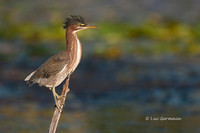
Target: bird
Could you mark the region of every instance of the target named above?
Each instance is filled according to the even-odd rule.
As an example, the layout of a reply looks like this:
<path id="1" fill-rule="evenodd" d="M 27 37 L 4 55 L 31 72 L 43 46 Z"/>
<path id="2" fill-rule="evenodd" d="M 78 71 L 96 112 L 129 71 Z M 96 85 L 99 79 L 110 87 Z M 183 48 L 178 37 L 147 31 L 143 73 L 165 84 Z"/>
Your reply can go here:
<path id="1" fill-rule="evenodd" d="M 58 95 L 55 90 L 55 87 L 59 86 L 65 79 L 70 77 L 70 76 L 74 71 L 77 67 L 80 62 L 82 53 L 82 48 L 81 44 L 77 35 L 77 31 L 78 32 L 85 29 L 93 28 L 97 28 L 97 26 L 94 26 L 88 25 L 83 17 L 79 15 L 69 15 L 71 16 L 67 17 L 64 23 L 63 28 L 65 30 L 66 48 L 65 50 L 56 54 L 52 56 L 42 64 L 34 71 L 28 75 L 25 79 L 25 80 L 30 86 L 38 82 L 39 86 L 44 86 L 48 88 L 52 91 L 55 102 L 55 106 L 58 108 L 60 107 L 58 103 L 58 101 L 62 96 L 63 95 Z"/>

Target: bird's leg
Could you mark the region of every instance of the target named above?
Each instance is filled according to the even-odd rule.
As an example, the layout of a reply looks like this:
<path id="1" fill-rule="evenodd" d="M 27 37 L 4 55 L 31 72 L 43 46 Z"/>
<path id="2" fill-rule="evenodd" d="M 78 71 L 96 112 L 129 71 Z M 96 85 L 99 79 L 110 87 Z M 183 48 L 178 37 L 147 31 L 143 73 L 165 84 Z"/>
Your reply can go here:
<path id="1" fill-rule="evenodd" d="M 54 86 L 52 90 L 52 91 L 54 98 L 56 107 L 60 110 L 62 110 L 60 104 L 59 105 L 58 100 L 60 100 L 60 96 L 56 93 L 55 88 Z"/>
<path id="2" fill-rule="evenodd" d="M 60 108 L 62 107 L 60 106 L 65 104 L 65 96 L 64 95 L 60 95 L 60 96 L 56 93 L 55 88 L 54 86 L 52 90 L 54 98 L 56 106 L 58 109 L 63 110 Z M 60 105 L 58 101 L 60 100 Z"/>

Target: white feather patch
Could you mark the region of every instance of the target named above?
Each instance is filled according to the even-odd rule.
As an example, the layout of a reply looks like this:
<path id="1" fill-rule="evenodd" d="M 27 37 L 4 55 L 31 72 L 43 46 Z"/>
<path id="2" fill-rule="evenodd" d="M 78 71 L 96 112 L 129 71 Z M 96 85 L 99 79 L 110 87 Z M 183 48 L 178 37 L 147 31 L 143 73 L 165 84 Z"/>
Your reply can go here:
<path id="1" fill-rule="evenodd" d="M 24 81 L 28 81 L 36 71 L 33 72 L 29 75 L 26 77 Z"/>
<path id="2" fill-rule="evenodd" d="M 77 67 L 80 61 L 81 57 L 81 44 L 77 36 L 76 35 L 77 45 L 77 59 L 75 63 L 75 67 Z"/>
<path id="3" fill-rule="evenodd" d="M 61 73 L 65 70 L 67 65 L 63 66 L 65 67 L 58 73 Z"/>

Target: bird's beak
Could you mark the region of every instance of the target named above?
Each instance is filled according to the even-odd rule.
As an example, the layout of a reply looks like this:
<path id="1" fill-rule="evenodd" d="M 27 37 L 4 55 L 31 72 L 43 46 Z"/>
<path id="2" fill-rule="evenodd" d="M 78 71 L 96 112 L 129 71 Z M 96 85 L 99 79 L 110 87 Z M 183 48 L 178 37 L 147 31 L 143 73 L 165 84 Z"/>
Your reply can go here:
<path id="1" fill-rule="evenodd" d="M 97 28 L 99 27 L 95 26 L 86 25 L 85 28 Z"/>

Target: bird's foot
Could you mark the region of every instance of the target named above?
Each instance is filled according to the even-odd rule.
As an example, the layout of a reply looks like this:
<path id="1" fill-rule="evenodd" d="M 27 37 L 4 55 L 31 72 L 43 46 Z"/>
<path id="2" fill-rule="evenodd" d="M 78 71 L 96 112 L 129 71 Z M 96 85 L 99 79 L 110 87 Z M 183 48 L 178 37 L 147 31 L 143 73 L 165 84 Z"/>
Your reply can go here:
<path id="1" fill-rule="evenodd" d="M 62 112 L 62 107 L 59 103 L 58 100 L 55 100 L 55 107 L 58 108 L 59 111 Z"/>
<path id="2" fill-rule="evenodd" d="M 57 108 L 61 111 L 59 112 L 62 112 L 62 106 L 64 106 L 65 102 L 65 96 L 63 95 L 56 95 L 55 103 Z"/>
<path id="3" fill-rule="evenodd" d="M 65 103 L 65 96 L 63 95 L 58 95 L 55 90 L 55 86 L 54 88 L 53 86 L 52 91 L 54 98 L 56 107 L 60 110 L 61 113 L 62 111 L 62 109 Z"/>
<path id="4" fill-rule="evenodd" d="M 64 106 L 65 104 L 65 96 L 63 95 L 57 95 L 57 99 L 60 100 L 60 105 Z"/>

